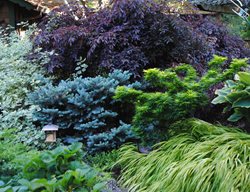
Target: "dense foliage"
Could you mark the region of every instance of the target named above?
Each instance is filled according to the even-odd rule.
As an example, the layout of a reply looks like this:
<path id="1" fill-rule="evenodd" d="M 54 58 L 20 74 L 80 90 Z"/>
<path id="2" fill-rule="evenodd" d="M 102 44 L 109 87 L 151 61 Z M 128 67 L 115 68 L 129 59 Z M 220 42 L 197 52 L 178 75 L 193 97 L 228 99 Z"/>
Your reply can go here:
<path id="1" fill-rule="evenodd" d="M 32 158 L 24 165 L 22 175 L 22 179 L 17 180 L 20 185 L 13 187 L 9 184 L 4 185 L 1 187 L 0 185 L 0 190 L 4 192 L 25 191 L 49 191 L 53 192 L 66 191 L 75 191 L 98 192 L 105 187 L 104 179 L 100 176 L 98 172 L 86 164 L 82 161 L 83 153 L 81 149 L 82 145 L 80 143 L 76 143 L 68 147 L 59 147 L 51 151 L 46 151 L 36 155 Z"/>
<path id="2" fill-rule="evenodd" d="M 250 118 L 250 76 L 249 72 L 238 72 L 249 68 L 247 59 L 241 59 L 250 56 L 250 51 L 244 47 L 244 43 L 240 38 L 230 35 L 223 25 L 215 21 L 214 17 L 194 14 L 196 9 L 187 0 L 114 0 L 102 6 L 102 0 L 85 1 L 77 0 L 74 4 L 66 5 L 55 9 L 45 16 L 37 29 L 26 26 L 26 35 L 21 37 L 14 30 L 0 30 L 0 192 L 45 192 L 95 192 L 120 191 L 116 180 L 111 178 L 121 176 L 120 182 L 130 191 L 181 192 L 215 191 L 222 192 L 236 191 L 247 192 L 250 187 L 250 136 L 235 129 L 212 125 L 203 121 L 185 118 L 194 117 L 209 121 L 229 124 L 224 117 L 234 111 L 228 120 L 239 121 L 235 125 L 248 127 Z M 55 124 L 59 126 L 56 142 L 48 143 L 41 128 L 48 124 Z M 98 9 L 87 8 L 91 3 L 93 8 L 99 4 Z M 123 144 L 128 142 L 133 144 L 118 148 Z M 223 106 L 227 114 L 221 113 Z M 212 98 L 214 103 L 223 105 L 211 105 Z M 152 147 L 155 142 L 164 141 Z M 231 79 L 238 73 L 234 81 Z M 214 94 L 219 95 L 214 100 Z"/>
<path id="3" fill-rule="evenodd" d="M 247 20 L 243 21 L 243 27 L 241 28 L 243 28 L 241 32 L 242 36 L 246 39 L 249 40 L 250 36 L 250 16 Z"/>
<path id="4" fill-rule="evenodd" d="M 220 104 L 225 103 L 229 105 L 224 109 L 224 112 L 232 110 L 235 112 L 227 119 L 230 121 L 235 122 L 243 118 L 245 118 L 248 122 L 249 125 L 250 121 L 250 73 L 248 72 L 239 72 L 237 76 L 235 76 L 239 79 L 235 81 L 230 80 L 226 81 L 225 85 L 222 89 L 216 90 L 216 94 L 219 95 L 211 102 L 214 104 Z"/>
<path id="5" fill-rule="evenodd" d="M 210 57 L 206 59 L 211 59 L 211 54 L 216 54 L 222 56 L 228 57 L 229 59 L 236 58 L 240 58 L 249 57 L 250 53 L 248 49 L 244 48 L 245 43 L 239 36 L 235 36 L 230 34 L 228 29 L 221 23 L 208 17 L 196 16 L 186 16 L 182 18 L 189 23 L 196 32 L 197 39 L 199 37 L 205 41 L 209 51 Z"/>
<path id="6" fill-rule="evenodd" d="M 17 143 L 18 137 L 19 136 L 15 135 L 16 130 L 14 129 L 5 129 L 2 131 L 0 131 L 0 152 L 1 150 L 0 157 L 0 180 L 7 181 L 16 179 L 21 171 L 22 171 L 22 168 L 29 158 L 30 158 L 37 153 L 37 151 L 30 148 L 21 143 Z"/>
<path id="7" fill-rule="evenodd" d="M 32 119 L 32 111 L 34 110 L 34 106 L 30 105 L 27 101 L 27 95 L 48 81 L 44 76 L 46 72 L 40 66 L 48 61 L 48 54 L 38 49 L 34 51 L 42 57 L 32 58 L 34 59 L 28 59 L 32 50 L 33 45 L 30 39 L 34 30 L 32 26 L 26 32 L 26 36 L 22 38 L 14 31 L 10 33 L 2 29 L 0 31 L 0 48 L 1 46 L 0 58 L 0 130 L 11 128 L 17 128 L 16 131 L 20 137 L 16 138 L 16 139 L 29 145 L 40 147 L 44 147 L 39 144 L 39 139 L 44 137 L 34 126 Z M 29 139 L 27 136 L 28 133 Z"/>
<path id="8" fill-rule="evenodd" d="M 225 57 L 216 56 L 208 64 L 210 68 L 202 77 L 198 77 L 196 70 L 190 65 L 184 64 L 173 68 L 169 68 L 164 71 L 160 71 L 159 69 L 150 69 L 145 71 L 144 77 L 146 81 L 152 88 L 152 90 L 147 92 L 126 87 L 125 86 L 117 88 L 115 98 L 125 100 L 134 103 L 136 107 L 136 112 L 133 121 L 133 125 L 140 136 L 144 135 L 150 139 L 152 139 L 152 135 L 157 133 L 156 137 L 159 135 L 158 130 L 165 132 L 165 131 L 169 124 L 181 119 L 194 116 L 196 110 L 200 110 L 201 108 L 209 103 L 207 92 L 213 86 L 225 80 L 233 78 L 233 74 L 242 68 L 247 66 L 246 59 L 234 59 L 230 64 L 229 68 L 224 71 L 221 69 L 221 65 L 226 61 Z"/>
<path id="9" fill-rule="evenodd" d="M 126 120 L 126 118 L 122 118 L 122 114 L 117 113 L 122 110 L 118 102 L 113 101 L 112 97 L 117 86 L 120 85 L 128 85 L 131 74 L 127 72 L 122 72 L 117 70 L 107 76 L 107 77 L 98 76 L 93 78 L 76 78 L 73 80 L 62 81 L 57 85 L 53 85 L 49 83 L 41 87 L 29 96 L 31 103 L 38 106 L 38 110 L 34 111 L 34 119 L 42 125 L 52 123 L 57 124 L 60 128 L 60 130 L 65 130 L 66 141 L 70 142 L 79 141 L 83 141 L 87 144 L 89 151 L 102 150 L 106 150 L 112 148 L 116 148 L 123 143 L 134 138 L 134 136 L 131 130 L 131 126 L 122 122 L 122 119 Z M 141 85 L 136 83 L 130 85 L 131 86 Z"/>
<path id="10" fill-rule="evenodd" d="M 104 71 L 111 71 L 115 69 L 128 70 L 133 73 L 134 77 L 141 76 L 143 69 L 152 68 L 166 68 L 179 63 L 190 63 L 201 72 L 206 70 L 205 64 L 215 54 L 236 58 L 248 56 L 250 52 L 245 49 L 243 41 L 228 34 L 226 28 L 219 25 L 209 19 L 205 19 L 202 17 L 186 17 L 183 19 L 175 15 L 168 14 L 168 8 L 161 4 L 157 4 L 150 0 L 123 0 L 114 2 L 111 7 L 107 7 L 96 12 L 85 16 L 76 21 L 69 12 L 68 8 L 61 8 L 50 13 L 43 21 L 40 25 L 41 31 L 37 36 L 35 42 L 36 46 L 44 48 L 42 49 L 52 53 L 51 60 L 45 67 L 51 72 L 55 72 L 64 78 L 74 71 L 76 60 L 81 56 L 86 59 L 86 62 L 89 66 L 86 74 L 91 75 L 99 74 Z"/>
<path id="11" fill-rule="evenodd" d="M 129 191 L 144 192 L 148 191 L 153 192 L 161 192 L 165 191 L 178 192 L 194 192 L 217 191 L 223 192 L 234 191 L 248 192 L 250 185 L 250 167 L 249 163 L 250 157 L 250 136 L 235 129 L 223 127 L 215 126 L 199 120 L 187 120 L 177 124 L 182 128 L 189 130 L 155 146 L 154 150 L 148 154 L 144 154 L 137 152 L 137 147 L 131 145 L 125 146 L 121 148 L 121 155 L 118 163 L 122 165 L 123 169 L 120 182 L 125 186 L 129 188 Z"/>

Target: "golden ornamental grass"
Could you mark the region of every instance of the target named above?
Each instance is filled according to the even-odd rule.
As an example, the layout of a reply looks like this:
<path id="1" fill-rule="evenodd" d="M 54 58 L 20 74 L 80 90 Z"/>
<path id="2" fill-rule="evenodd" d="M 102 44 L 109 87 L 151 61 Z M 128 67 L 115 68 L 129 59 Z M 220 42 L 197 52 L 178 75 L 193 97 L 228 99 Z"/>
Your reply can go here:
<path id="1" fill-rule="evenodd" d="M 142 154 L 138 152 L 136 147 L 132 145 L 123 146 L 120 151 L 121 155 L 117 163 L 123 166 L 120 182 L 123 186 L 128 188 L 132 192 L 250 192 L 250 135 L 235 129 L 230 129 L 225 127 L 215 126 L 199 120 L 191 120 L 183 122 L 185 126 L 190 125 L 190 130 L 184 133 L 156 145 L 154 150 L 148 154 Z"/>

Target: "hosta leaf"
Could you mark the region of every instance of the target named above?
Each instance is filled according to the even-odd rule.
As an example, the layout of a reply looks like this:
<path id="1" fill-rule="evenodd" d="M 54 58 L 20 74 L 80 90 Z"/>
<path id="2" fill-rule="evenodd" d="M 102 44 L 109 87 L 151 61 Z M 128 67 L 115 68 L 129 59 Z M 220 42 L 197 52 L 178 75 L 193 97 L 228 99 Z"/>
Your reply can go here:
<path id="1" fill-rule="evenodd" d="M 216 97 L 216 98 L 212 100 L 212 104 L 219 104 L 227 102 L 227 100 L 225 96 L 220 96 Z"/>
<path id="2" fill-rule="evenodd" d="M 11 186 L 7 186 L 3 188 L 0 188 L 0 192 L 14 192 Z"/>
<path id="3" fill-rule="evenodd" d="M 70 147 L 69 145 L 69 150 L 73 153 L 75 153 L 80 150 L 81 150 L 82 147 L 82 143 L 76 142 L 78 143 L 73 143 Z"/>
<path id="4" fill-rule="evenodd" d="M 247 85 L 250 85 L 250 73 L 246 72 L 239 72 L 238 74 L 241 82 Z"/>
<path id="5" fill-rule="evenodd" d="M 235 112 L 235 113 L 231 115 L 228 119 L 228 121 L 235 122 L 236 122 L 242 118 L 244 116 L 242 114 L 238 113 Z"/>
<path id="6" fill-rule="evenodd" d="M 41 154 L 41 159 L 44 163 L 49 164 L 55 161 L 51 154 L 47 153 L 43 153 L 45 154 Z"/>
<path id="7" fill-rule="evenodd" d="M 221 96 L 227 96 L 230 92 L 231 94 L 231 88 L 224 88 L 222 89 L 217 89 L 215 92 L 216 95 Z"/>
<path id="8" fill-rule="evenodd" d="M 233 87 L 237 85 L 234 81 L 230 80 L 226 81 L 226 86 L 229 87 Z"/>
<path id="9" fill-rule="evenodd" d="M 234 102 L 232 107 L 235 108 L 235 107 L 250 108 L 250 96 L 249 98 L 243 99 L 237 100 L 239 101 Z"/>
<path id="10" fill-rule="evenodd" d="M 234 92 L 228 95 L 226 98 L 230 103 L 233 103 L 238 100 L 242 98 L 245 98 L 249 96 L 249 93 L 247 91 L 243 90 L 243 91 Z"/>

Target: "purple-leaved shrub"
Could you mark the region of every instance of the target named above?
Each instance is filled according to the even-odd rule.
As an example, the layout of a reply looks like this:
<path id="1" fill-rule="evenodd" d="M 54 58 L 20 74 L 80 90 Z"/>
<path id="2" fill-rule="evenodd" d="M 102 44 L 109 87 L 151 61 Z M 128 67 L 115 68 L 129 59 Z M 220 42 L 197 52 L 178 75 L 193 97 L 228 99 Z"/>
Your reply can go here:
<path id="1" fill-rule="evenodd" d="M 35 46 L 42 47 L 42 49 L 51 52 L 51 60 L 45 67 L 51 72 L 65 78 L 74 72 L 76 66 L 76 62 L 79 57 L 85 58 L 88 65 L 86 75 L 91 76 L 112 71 L 116 69 L 127 70 L 131 72 L 135 78 L 140 78 L 144 69 L 153 68 L 166 68 L 174 66 L 180 63 L 188 63 L 192 65 L 202 74 L 206 69 L 206 63 L 211 59 L 213 54 L 223 55 L 229 58 L 242 58 L 250 55 L 248 50 L 243 45 L 243 41 L 228 34 L 226 28 L 202 16 L 180 16 L 169 14 L 169 8 L 162 4 L 158 4 L 151 0 L 117 0 L 110 6 L 102 9 L 96 12 L 88 12 L 84 15 L 80 14 L 79 9 L 73 7 L 72 10 L 81 19 L 75 20 L 67 7 L 62 7 L 51 12 L 40 24 L 40 32 L 35 39 Z"/>

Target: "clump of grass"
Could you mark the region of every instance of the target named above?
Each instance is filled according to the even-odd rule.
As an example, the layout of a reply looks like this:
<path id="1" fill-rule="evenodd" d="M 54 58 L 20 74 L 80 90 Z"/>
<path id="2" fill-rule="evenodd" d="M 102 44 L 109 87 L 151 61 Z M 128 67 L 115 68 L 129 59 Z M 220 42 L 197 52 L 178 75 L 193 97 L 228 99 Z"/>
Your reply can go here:
<path id="1" fill-rule="evenodd" d="M 178 124 L 179 126 L 184 125 L 186 132 L 172 138 L 167 141 L 157 144 L 152 152 L 148 154 L 142 154 L 138 152 L 136 147 L 132 145 L 123 146 L 120 150 L 121 155 L 117 163 L 123 166 L 122 174 L 120 182 L 131 191 L 142 192 L 231 192 L 249 192 L 250 186 L 250 135 L 235 129 L 212 125 L 203 121 L 191 119 Z"/>

